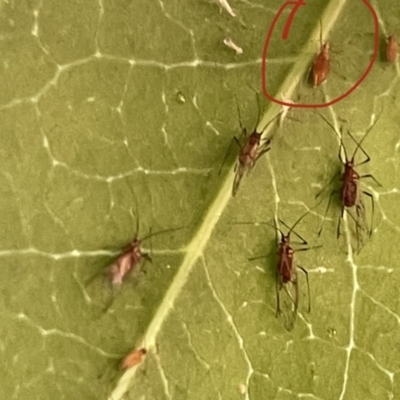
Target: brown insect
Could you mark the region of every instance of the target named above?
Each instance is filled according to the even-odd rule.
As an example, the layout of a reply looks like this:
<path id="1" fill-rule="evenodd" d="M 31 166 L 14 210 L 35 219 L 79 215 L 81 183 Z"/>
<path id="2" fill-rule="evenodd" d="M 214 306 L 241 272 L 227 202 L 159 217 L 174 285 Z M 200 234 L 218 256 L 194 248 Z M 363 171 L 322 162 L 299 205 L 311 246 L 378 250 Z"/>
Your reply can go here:
<path id="1" fill-rule="evenodd" d="M 177 228 L 167 229 L 152 233 L 139 240 L 137 236 L 126 246 L 122 249 L 121 253 L 110 266 L 107 267 L 102 273 L 94 275 L 86 284 L 90 294 L 86 293 L 90 302 L 94 299 L 101 304 L 103 312 L 106 312 L 111 306 L 118 291 L 125 280 L 136 270 L 138 270 L 142 260 L 152 262 L 150 255 L 142 251 L 142 242 L 154 236 L 165 233 L 183 229 L 182 226 Z M 139 229 L 139 220 L 136 220 L 136 233 Z M 105 278 L 108 283 L 107 288 L 103 287 Z"/>
<path id="2" fill-rule="evenodd" d="M 287 296 L 289 301 L 284 303 L 285 327 L 289 330 L 293 329 L 297 315 L 299 302 L 299 291 L 297 271 L 299 269 L 305 274 L 307 283 L 308 303 L 307 312 L 311 312 L 311 305 L 309 279 L 307 270 L 295 262 L 295 252 L 311 250 L 308 244 L 294 229 L 298 224 L 310 211 L 306 211 L 290 228 L 286 223 L 279 219 L 279 222 L 289 229 L 288 233 L 284 234 L 282 230 L 278 228 L 274 220 L 274 226 L 266 222 L 259 224 L 265 224 L 274 227 L 276 233 L 280 233 L 280 239 L 276 238 L 277 246 L 277 255 L 278 259 L 275 272 L 276 272 L 276 318 L 282 313 L 282 308 L 281 293 L 283 289 Z M 301 241 L 296 243 L 301 246 L 296 249 L 292 248 L 291 235 L 292 233 Z M 264 256 L 250 257 L 249 260 L 254 260 L 266 257 Z M 240 224 L 249 224 L 247 223 L 237 223 Z"/>
<path id="3" fill-rule="evenodd" d="M 330 63 L 329 44 L 328 42 L 322 43 L 322 25 L 321 23 L 320 40 L 320 51 L 314 60 L 312 68 L 312 80 L 314 87 L 319 86 L 326 81 L 330 68 Z"/>
<path id="4" fill-rule="evenodd" d="M 287 322 L 286 326 L 288 329 L 292 329 L 297 315 L 299 300 L 299 289 L 298 284 L 297 269 L 300 269 L 306 275 L 308 298 L 308 306 L 307 311 L 310 312 L 311 308 L 310 291 L 308 273 L 306 269 L 301 266 L 296 264 L 294 256 L 295 251 L 306 251 L 310 249 L 307 242 L 297 233 L 293 230 L 297 225 L 308 213 L 308 212 L 304 214 L 290 227 L 281 220 L 278 221 L 290 230 L 286 235 L 275 225 L 276 230 L 280 232 L 281 236 L 278 246 L 278 261 L 276 271 L 276 295 L 277 299 L 276 314 L 277 317 L 282 313 L 281 306 L 280 295 L 282 288 L 288 294 L 289 298 L 293 304 L 293 309 Z M 292 232 L 300 241 L 300 248 L 296 249 L 292 248 L 290 237 Z"/>
<path id="5" fill-rule="evenodd" d="M 122 360 L 120 368 L 123 370 L 131 368 L 139 364 L 143 361 L 144 356 L 146 355 L 147 351 L 144 347 L 140 349 L 136 349 L 134 350 L 130 353 Z"/>
<path id="6" fill-rule="evenodd" d="M 239 188 L 241 180 L 246 172 L 249 173 L 255 165 L 259 158 L 264 154 L 270 150 L 271 139 L 261 139 L 262 133 L 257 132 L 255 128 L 252 133 L 247 132 L 246 128 L 242 125 L 239 107 L 236 100 L 237 109 L 239 117 L 239 121 L 242 133 L 241 138 L 234 137 L 233 139 L 240 149 L 234 169 L 235 175 L 232 190 L 232 196 L 235 196 Z M 266 125 L 265 129 L 282 113 L 280 112 L 270 121 Z M 258 96 L 257 95 L 258 105 L 258 123 L 260 119 L 260 105 Z M 229 147 L 225 156 L 221 168 L 225 161 L 230 149 Z"/>
<path id="7" fill-rule="evenodd" d="M 140 240 L 135 237 L 122 251 L 122 253 L 111 265 L 107 270 L 109 279 L 113 286 L 117 286 L 121 285 L 123 281 L 129 274 L 132 271 L 136 268 L 141 260 L 144 259 L 147 261 L 152 262 L 150 255 L 142 252 L 141 247 L 141 242 L 150 237 L 150 235 Z"/>
<path id="8" fill-rule="evenodd" d="M 366 152 L 361 146 L 368 134 L 373 128 L 379 119 L 379 115 L 365 133 L 359 143 L 348 130 L 347 133 L 356 145 L 354 152 L 349 159 L 346 148 L 343 143 L 343 129 L 342 127 L 340 136 L 334 127 L 323 115 L 318 113 L 340 138 L 340 143 L 338 157 L 344 169 L 342 173 L 338 172 L 327 185 L 330 185 L 336 177 L 340 177 L 341 184 L 339 190 L 335 190 L 331 192 L 324 218 L 325 219 L 331 204 L 332 196 L 338 192 L 340 197 L 341 205 L 341 214 L 338 221 L 337 232 L 337 238 L 340 234 L 340 224 L 346 210 L 355 223 L 356 231 L 357 248 L 360 250 L 361 237 L 360 236 L 360 231 L 367 227 L 368 235 L 372 236 L 374 213 L 374 200 L 372 194 L 360 188 L 360 179 L 367 178 L 371 178 L 376 184 L 381 185 L 372 174 L 359 175 L 355 169 L 360 166 L 369 162 L 370 158 Z M 365 206 L 361 194 L 367 195 L 371 202 L 371 217 L 370 226 L 368 229 L 365 214 Z M 357 164 L 355 162 L 355 157 L 359 149 L 364 154 L 366 158 Z M 341 153 L 342 147 L 345 155 L 345 160 L 342 159 Z M 317 197 L 325 190 L 326 186 L 317 195 Z M 350 210 L 355 209 L 355 216 Z M 322 231 L 322 224 L 319 234 L 320 235 Z"/>
<path id="9" fill-rule="evenodd" d="M 163 230 L 150 234 L 140 240 L 136 237 L 123 249 L 121 254 L 118 257 L 106 270 L 108 277 L 113 286 L 120 286 L 129 275 L 139 264 L 142 259 L 146 261 L 152 262 L 151 256 L 147 253 L 143 253 L 141 247 L 141 243 L 146 240 L 157 235 L 182 229 L 184 227 L 177 227 Z M 138 233 L 138 224 L 136 230 Z"/>
<path id="10" fill-rule="evenodd" d="M 386 57 L 387 61 L 391 63 L 395 62 L 397 58 L 398 50 L 398 44 L 395 35 L 391 35 L 387 38 Z"/>

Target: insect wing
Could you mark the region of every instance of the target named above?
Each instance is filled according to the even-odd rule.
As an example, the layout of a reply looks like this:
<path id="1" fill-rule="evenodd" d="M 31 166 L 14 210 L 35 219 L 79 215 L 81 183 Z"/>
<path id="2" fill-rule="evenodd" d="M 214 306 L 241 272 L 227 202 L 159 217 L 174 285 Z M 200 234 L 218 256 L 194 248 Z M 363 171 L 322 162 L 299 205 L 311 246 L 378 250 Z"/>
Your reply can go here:
<path id="1" fill-rule="evenodd" d="M 109 278 L 113 286 L 120 286 L 129 273 L 135 266 L 135 261 L 133 252 L 131 248 L 119 256 L 115 262 L 109 267 Z"/>
<path id="2" fill-rule="evenodd" d="M 114 300 L 115 296 L 117 290 L 111 283 L 106 270 L 106 274 L 103 269 L 100 273 L 98 273 L 88 280 L 85 286 L 85 293 L 90 303 L 94 305 L 96 308 L 100 308 L 102 313 L 108 309 L 112 304 Z"/>
<path id="3" fill-rule="evenodd" d="M 296 320 L 297 314 L 299 295 L 298 285 L 296 276 L 295 280 L 282 285 L 280 304 L 281 304 L 281 312 L 285 328 L 289 331 L 293 329 Z"/>
<path id="4" fill-rule="evenodd" d="M 243 165 L 238 162 L 237 163 L 235 169 L 235 175 L 232 190 L 232 196 L 235 196 L 239 188 L 240 184 L 241 181 L 247 168 Z"/>
<path id="5" fill-rule="evenodd" d="M 340 190 L 340 194 L 342 203 L 345 207 L 353 207 L 357 202 L 357 200 L 359 196 L 358 183 L 357 181 L 349 180 L 344 180 Z"/>
<path id="6" fill-rule="evenodd" d="M 285 328 L 289 331 L 293 329 L 297 314 L 298 302 L 299 295 L 298 290 L 297 276 L 294 264 L 294 261 L 292 257 L 287 257 L 285 252 L 279 259 L 277 274 L 278 284 L 277 289 L 278 305 L 277 314 L 281 314 L 283 319 Z"/>

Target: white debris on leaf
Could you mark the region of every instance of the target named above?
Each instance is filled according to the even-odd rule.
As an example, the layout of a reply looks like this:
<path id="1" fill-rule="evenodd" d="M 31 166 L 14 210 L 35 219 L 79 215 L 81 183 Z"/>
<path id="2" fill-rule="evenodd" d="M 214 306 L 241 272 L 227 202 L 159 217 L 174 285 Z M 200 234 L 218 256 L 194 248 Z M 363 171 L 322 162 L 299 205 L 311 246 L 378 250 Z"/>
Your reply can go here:
<path id="1" fill-rule="evenodd" d="M 238 388 L 238 392 L 241 394 L 245 394 L 246 392 L 246 385 L 242 383 L 240 384 L 239 384 Z"/>
<path id="2" fill-rule="evenodd" d="M 232 39 L 229 37 L 228 37 L 223 40 L 223 43 L 230 48 L 236 51 L 236 55 L 242 54 L 243 53 L 243 49 L 234 43 Z"/>
<path id="3" fill-rule="evenodd" d="M 232 17 L 236 17 L 237 15 L 236 11 L 233 9 L 232 9 L 227 0 L 217 0 L 215 1 L 219 4 L 220 8 L 224 8 Z"/>

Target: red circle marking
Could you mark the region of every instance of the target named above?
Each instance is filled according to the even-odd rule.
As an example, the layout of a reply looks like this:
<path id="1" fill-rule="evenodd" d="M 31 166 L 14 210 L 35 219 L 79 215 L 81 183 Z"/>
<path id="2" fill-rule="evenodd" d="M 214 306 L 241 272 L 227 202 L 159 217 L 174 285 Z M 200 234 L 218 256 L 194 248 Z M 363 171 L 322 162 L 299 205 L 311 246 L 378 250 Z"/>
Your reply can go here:
<path id="1" fill-rule="evenodd" d="M 289 31 L 295 15 L 299 8 L 307 4 L 303 0 L 299 0 L 295 1 L 286 1 L 281 7 L 274 18 L 268 31 L 263 50 L 262 57 L 261 75 L 263 95 L 271 101 L 281 105 L 293 108 L 323 108 L 334 104 L 342 100 L 349 95 L 363 82 L 370 72 L 378 55 L 379 45 L 379 24 L 377 14 L 367 0 L 362 0 L 372 14 L 374 22 L 374 52 L 368 67 L 362 75 L 350 89 L 340 96 L 326 103 L 312 104 L 289 103 L 275 98 L 268 93 L 266 82 L 266 61 L 267 51 L 269 46 L 272 33 L 281 14 L 287 6 L 293 6 L 290 14 L 286 22 L 282 35 L 282 39 L 286 40 L 289 34 Z"/>

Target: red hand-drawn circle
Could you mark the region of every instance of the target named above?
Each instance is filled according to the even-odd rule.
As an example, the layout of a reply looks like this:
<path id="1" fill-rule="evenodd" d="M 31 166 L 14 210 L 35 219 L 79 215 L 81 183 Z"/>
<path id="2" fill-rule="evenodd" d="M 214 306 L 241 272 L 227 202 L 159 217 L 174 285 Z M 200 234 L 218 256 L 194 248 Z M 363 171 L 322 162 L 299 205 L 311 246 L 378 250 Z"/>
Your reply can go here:
<path id="1" fill-rule="evenodd" d="M 304 6 L 307 4 L 302 0 L 295 1 L 286 1 L 278 11 L 271 24 L 265 41 L 262 56 L 262 63 L 261 74 L 263 95 L 271 101 L 281 105 L 293 108 L 323 108 L 335 104 L 351 94 L 364 80 L 369 74 L 378 55 L 379 45 L 379 24 L 377 15 L 373 7 L 369 4 L 367 0 L 362 0 L 372 14 L 374 22 L 374 52 L 370 62 L 367 68 L 363 74 L 350 89 L 340 96 L 326 103 L 312 104 L 289 103 L 275 98 L 268 93 L 266 81 L 267 72 L 266 63 L 267 52 L 273 31 L 280 16 L 286 7 L 292 5 L 293 7 L 285 25 L 282 35 L 282 39 L 286 40 L 289 34 L 289 31 L 295 15 L 300 6 Z"/>

